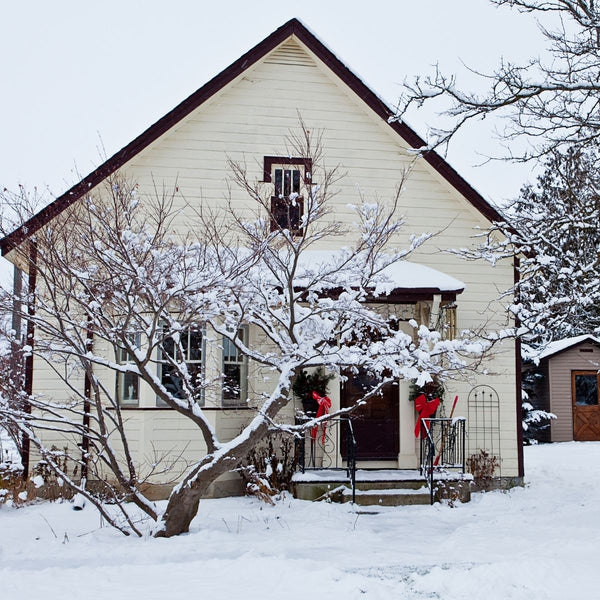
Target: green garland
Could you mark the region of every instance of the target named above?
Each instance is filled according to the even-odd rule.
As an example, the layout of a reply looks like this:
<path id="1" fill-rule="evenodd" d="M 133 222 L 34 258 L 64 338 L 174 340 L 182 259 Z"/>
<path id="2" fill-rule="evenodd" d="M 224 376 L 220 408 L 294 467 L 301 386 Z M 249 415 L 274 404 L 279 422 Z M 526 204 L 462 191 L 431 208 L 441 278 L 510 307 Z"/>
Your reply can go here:
<path id="1" fill-rule="evenodd" d="M 321 396 L 327 395 L 327 390 L 329 382 L 334 379 L 334 374 L 326 374 L 322 368 L 318 368 L 313 373 L 309 373 L 305 370 L 301 370 L 296 376 L 292 385 L 292 390 L 296 396 L 304 402 L 309 402 L 313 400 L 311 392 L 315 391 Z"/>
<path id="2" fill-rule="evenodd" d="M 427 383 L 423 386 L 417 386 L 415 383 L 411 383 L 410 387 L 409 400 L 413 401 L 423 393 L 426 397 L 429 402 L 430 401 L 435 398 L 439 398 L 443 403 L 445 392 L 445 388 L 442 382 L 438 377 L 434 376 L 431 382 Z"/>

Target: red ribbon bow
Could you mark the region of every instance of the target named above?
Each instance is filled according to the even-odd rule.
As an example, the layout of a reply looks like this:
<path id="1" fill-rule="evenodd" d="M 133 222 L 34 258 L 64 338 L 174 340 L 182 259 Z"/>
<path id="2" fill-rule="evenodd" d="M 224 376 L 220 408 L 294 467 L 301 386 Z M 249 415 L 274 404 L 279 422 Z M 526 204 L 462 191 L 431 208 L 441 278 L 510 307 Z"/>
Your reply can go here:
<path id="1" fill-rule="evenodd" d="M 316 418 L 318 418 L 324 415 L 328 414 L 332 404 L 330 399 L 326 396 L 321 396 L 315 391 L 313 391 L 312 394 L 313 399 L 317 402 L 319 406 L 317 411 Z M 316 440 L 317 434 L 318 426 L 314 426 L 311 432 L 312 441 Z M 322 432 L 321 443 L 323 444 L 325 441 L 326 427 L 326 423 L 323 423 L 322 428 Z"/>
<path id="2" fill-rule="evenodd" d="M 426 395 L 422 394 L 415 399 L 415 407 L 418 413 L 418 417 L 415 429 L 415 437 L 419 438 L 421 431 L 421 426 L 426 427 L 422 420 L 431 417 L 439 407 L 440 401 L 439 397 L 427 402 Z"/>

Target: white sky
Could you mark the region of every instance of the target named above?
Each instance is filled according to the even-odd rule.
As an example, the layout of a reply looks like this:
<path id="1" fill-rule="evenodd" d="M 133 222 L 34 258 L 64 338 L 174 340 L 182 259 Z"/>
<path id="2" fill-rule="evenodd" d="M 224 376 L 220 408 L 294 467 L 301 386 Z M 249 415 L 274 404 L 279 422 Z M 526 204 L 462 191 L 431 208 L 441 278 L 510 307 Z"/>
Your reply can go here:
<path id="1" fill-rule="evenodd" d="M 459 61 L 486 72 L 496 65 L 501 56 L 521 60 L 544 50 L 540 34 L 531 18 L 505 8 L 497 9 L 484 0 L 304 0 L 300 2 L 223 0 L 219 2 L 199 0 L 108 0 L 85 2 L 81 0 L 26 0 L 4 3 L 0 11 L 0 81 L 4 90 L 0 96 L 0 185 L 13 189 L 20 183 L 59 195 L 100 163 L 100 144 L 109 157 L 169 110 L 291 17 L 298 17 L 359 76 L 388 102 L 396 103 L 404 78 L 433 71 L 431 65 L 439 61 L 445 72 L 460 72 L 459 86 L 473 86 L 473 77 Z M 491 138 L 491 123 L 482 122 L 457 140 L 447 157 L 453 166 L 486 197 L 498 203 L 515 195 L 532 168 L 497 163 L 475 168 L 484 155 L 502 152 Z M 412 115 L 409 122 L 422 136 L 434 121 L 432 111 Z"/>

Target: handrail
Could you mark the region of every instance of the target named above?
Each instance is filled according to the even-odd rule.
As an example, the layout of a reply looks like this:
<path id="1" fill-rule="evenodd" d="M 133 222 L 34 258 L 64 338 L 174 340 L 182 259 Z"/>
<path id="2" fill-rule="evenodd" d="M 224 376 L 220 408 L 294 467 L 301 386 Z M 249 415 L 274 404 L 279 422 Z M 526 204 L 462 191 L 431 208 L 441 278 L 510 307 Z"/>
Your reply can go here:
<path id="1" fill-rule="evenodd" d="M 433 440 L 429 426 L 428 419 L 423 419 L 421 422 L 421 443 L 420 447 L 421 461 L 421 475 L 425 477 L 426 479 L 430 494 L 430 504 L 433 505 L 434 499 L 433 475 L 434 471 L 433 467 L 435 451 L 435 444 Z M 422 436 L 424 432 L 426 436 Z"/>
<path id="2" fill-rule="evenodd" d="M 430 498 L 432 505 L 434 500 L 434 479 L 435 473 L 452 469 L 460 469 L 464 474 L 465 470 L 465 420 L 463 416 L 453 418 L 431 418 L 423 419 L 421 423 L 421 435 L 420 456 L 421 474 L 426 478 L 430 493 Z"/>
<path id="3" fill-rule="evenodd" d="M 324 432 L 320 428 L 316 433 L 311 429 L 306 430 L 303 437 L 298 438 L 296 449 L 297 468 L 303 473 L 308 469 L 320 469 L 345 470 L 352 489 L 352 503 L 356 501 L 356 478 L 357 444 L 351 419 L 347 417 L 340 417 L 323 422 L 326 428 Z M 465 420 L 462 416 L 454 418 L 429 418 L 421 420 L 420 469 L 421 474 L 426 480 L 430 494 L 430 503 L 434 504 L 435 488 L 435 474 L 445 470 L 458 469 L 465 473 Z M 342 441 L 345 442 L 345 453 L 342 453 Z M 299 424 L 311 419 L 298 419 Z M 346 425 L 343 439 L 342 424 Z"/>
<path id="4" fill-rule="evenodd" d="M 356 468 L 357 444 L 351 419 L 347 417 L 340 417 L 325 421 L 321 424 L 325 426 L 325 431 L 319 429 L 313 437 L 311 429 L 307 429 L 302 437 L 297 438 L 296 445 L 296 459 L 297 469 L 304 473 L 309 469 L 320 469 L 345 470 L 352 489 L 352 502 L 355 503 L 356 487 Z M 342 456 L 342 437 L 345 433 L 345 456 Z M 296 421 L 303 424 L 310 418 L 301 418 Z M 342 424 L 346 424 L 345 431 L 342 433 Z"/>
<path id="5" fill-rule="evenodd" d="M 352 503 L 355 504 L 356 496 L 356 464 L 357 446 L 356 439 L 354 434 L 352 422 L 350 418 L 346 418 L 347 426 L 347 445 L 346 443 L 347 451 L 347 473 L 350 478 L 352 493 Z"/>

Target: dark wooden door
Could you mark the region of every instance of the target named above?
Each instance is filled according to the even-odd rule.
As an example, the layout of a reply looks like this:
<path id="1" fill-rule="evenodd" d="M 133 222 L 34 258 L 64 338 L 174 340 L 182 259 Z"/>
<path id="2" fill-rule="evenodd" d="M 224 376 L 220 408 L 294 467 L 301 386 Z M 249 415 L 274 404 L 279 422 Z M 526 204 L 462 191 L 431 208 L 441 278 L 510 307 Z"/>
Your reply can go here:
<path id="1" fill-rule="evenodd" d="M 396 460 L 399 453 L 399 393 L 397 384 L 389 384 L 382 389 L 380 394 L 368 400 L 366 405 L 357 409 L 351 416 L 354 432 L 357 443 L 357 460 Z M 362 372 L 357 375 L 353 375 L 342 385 L 341 402 L 343 407 L 351 406 L 364 395 L 365 391 L 371 389 L 375 382 L 367 373 Z M 342 435 L 342 457 L 346 456 L 346 438 Z"/>
<path id="2" fill-rule="evenodd" d="M 598 383 L 598 371 L 572 371 L 572 378 L 573 425 L 573 436 L 575 441 L 600 441 L 600 409 L 598 393 L 599 388 Z"/>

